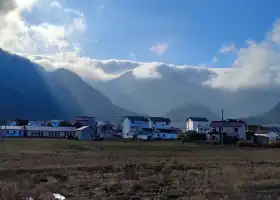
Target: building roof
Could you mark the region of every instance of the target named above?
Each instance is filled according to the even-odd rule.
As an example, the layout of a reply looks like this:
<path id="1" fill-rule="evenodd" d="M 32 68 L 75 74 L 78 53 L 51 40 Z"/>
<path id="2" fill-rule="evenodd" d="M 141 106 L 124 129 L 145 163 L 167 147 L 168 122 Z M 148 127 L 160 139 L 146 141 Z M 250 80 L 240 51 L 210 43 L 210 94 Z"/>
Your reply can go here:
<path id="1" fill-rule="evenodd" d="M 67 131 L 72 132 L 78 130 L 74 127 L 57 127 L 41 126 L 25 126 L 26 130 L 29 131 L 49 131 L 60 132 Z M 3 129 L 10 130 L 22 130 L 25 128 L 22 126 L 1 126 L 0 129 L 5 130 Z"/>
<path id="2" fill-rule="evenodd" d="M 23 128 L 23 126 L 0 126 L 1 131 L 2 130 L 6 129 L 9 130 L 22 130 Z"/>
<path id="3" fill-rule="evenodd" d="M 130 119 L 128 120 L 141 121 L 148 121 L 150 120 L 146 117 L 140 116 L 128 116 L 124 117 Z"/>
<path id="4" fill-rule="evenodd" d="M 211 127 L 222 127 L 220 126 L 227 127 L 241 127 L 245 125 L 245 127 L 247 127 L 246 123 L 244 121 L 240 120 L 226 120 L 222 121 L 212 121 L 210 124 Z"/>
<path id="5" fill-rule="evenodd" d="M 150 121 L 155 122 L 171 122 L 169 118 L 159 117 L 149 117 Z"/>
<path id="6" fill-rule="evenodd" d="M 90 126 L 83 126 L 77 129 L 75 130 L 79 131 L 83 130 L 89 127 Z"/>
<path id="7" fill-rule="evenodd" d="M 193 121 L 207 122 L 209 122 L 207 118 L 195 117 L 190 117 L 186 120 L 188 121 L 189 119 Z"/>
<path id="8" fill-rule="evenodd" d="M 105 121 L 98 121 L 97 123 L 97 127 L 101 126 L 112 127 L 115 125 L 109 123 Z"/>

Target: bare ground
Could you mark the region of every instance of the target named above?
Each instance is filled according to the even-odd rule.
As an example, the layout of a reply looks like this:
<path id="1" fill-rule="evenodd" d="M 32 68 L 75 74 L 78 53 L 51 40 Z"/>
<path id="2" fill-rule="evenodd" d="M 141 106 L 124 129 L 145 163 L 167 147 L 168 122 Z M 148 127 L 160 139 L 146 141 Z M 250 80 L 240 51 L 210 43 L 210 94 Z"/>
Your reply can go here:
<path id="1" fill-rule="evenodd" d="M 179 142 L 85 142 L 61 140 L 17 139 L 4 141 L 0 146 L 0 200 L 16 200 L 29 198 L 46 200 L 53 199 L 52 193 L 58 193 L 66 197 L 66 200 L 79 199 L 118 199 L 122 200 L 139 199 L 151 200 L 168 199 L 195 199 L 199 200 L 206 199 L 277 199 L 280 194 L 280 149 L 247 148 L 241 149 L 234 147 L 227 147 L 191 144 L 183 145 Z"/>

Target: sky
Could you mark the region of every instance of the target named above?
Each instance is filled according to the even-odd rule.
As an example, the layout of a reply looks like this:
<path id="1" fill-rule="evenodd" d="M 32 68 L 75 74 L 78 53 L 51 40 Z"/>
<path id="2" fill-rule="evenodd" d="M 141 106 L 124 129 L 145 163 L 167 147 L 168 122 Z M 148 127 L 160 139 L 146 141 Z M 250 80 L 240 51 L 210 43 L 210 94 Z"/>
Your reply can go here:
<path id="1" fill-rule="evenodd" d="M 14 0 L 14 3 L 9 5 L 10 0 L 1 0 L 0 9 L 0 47 L 8 51 L 24 56 L 48 69 L 57 68 L 67 68 L 86 78 L 101 80 L 111 80 L 132 69 L 135 75 L 142 78 L 160 78 L 157 69 L 163 63 L 170 68 L 187 70 L 194 67 L 198 70 L 204 69 L 214 71 L 218 75 L 203 83 L 215 87 L 233 89 L 244 87 L 258 87 L 276 85 L 280 84 L 280 55 L 279 48 L 280 42 L 279 1 L 251 0 L 215 0 L 211 1 L 207 0 L 117 0 Z M 220 68 L 226 69 L 226 73 L 218 69 Z"/>

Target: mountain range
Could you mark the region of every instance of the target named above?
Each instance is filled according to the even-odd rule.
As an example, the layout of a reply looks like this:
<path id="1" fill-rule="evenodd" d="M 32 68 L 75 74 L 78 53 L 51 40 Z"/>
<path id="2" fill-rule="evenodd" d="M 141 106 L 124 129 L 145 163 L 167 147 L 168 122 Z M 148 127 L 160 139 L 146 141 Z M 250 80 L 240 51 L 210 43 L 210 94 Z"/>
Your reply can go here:
<path id="1" fill-rule="evenodd" d="M 78 115 L 86 115 L 93 116 L 104 119 L 119 119 L 126 115 L 137 115 L 141 113 L 152 116 L 165 116 L 170 117 L 173 121 L 183 123 L 188 116 L 206 117 L 210 120 L 219 118 L 220 109 L 225 109 L 225 118 L 240 118 L 251 123 L 274 123 L 280 121 L 280 106 L 279 102 L 280 92 L 279 88 L 259 89 L 241 89 L 237 91 L 230 91 L 211 87 L 202 83 L 210 78 L 208 76 L 215 76 L 215 71 L 194 68 L 190 68 L 187 72 L 172 68 L 163 64 L 159 65 L 156 72 L 160 74 L 160 78 L 153 79 L 137 78 L 132 70 L 129 70 L 118 77 L 107 81 L 93 80 L 89 80 L 83 79 L 74 73 L 66 69 L 60 69 L 52 71 L 47 71 L 42 67 L 25 58 L 0 50 L 0 88 L 1 92 L 0 107 L 0 119 L 12 119 L 17 118 L 34 119 L 69 119 Z"/>
<path id="2" fill-rule="evenodd" d="M 171 119 L 172 123 L 173 126 L 178 127 L 184 128 L 185 127 L 186 119 L 189 117 L 204 117 L 211 121 L 214 120 L 219 120 L 222 118 L 213 112 L 208 108 L 207 107 L 195 104 L 185 104 L 184 106 L 174 109 L 170 110 L 165 116 Z"/>
<path id="3" fill-rule="evenodd" d="M 258 115 L 260 113 L 264 113 L 269 110 L 280 101 L 280 88 L 273 87 L 267 88 L 241 88 L 237 90 L 230 90 L 212 87 L 204 83 L 211 77 L 217 76 L 218 72 L 214 70 L 199 68 L 189 68 L 186 70 L 181 70 L 165 64 L 159 64 L 155 71 L 160 75 L 159 78 L 140 78 L 136 76 L 133 70 L 137 69 L 137 64 L 134 66 L 130 66 L 130 70 L 118 77 L 108 81 L 97 81 L 87 80 L 87 82 L 110 98 L 115 104 L 132 111 L 149 115 L 163 116 L 167 114 L 170 110 L 180 108 L 187 104 L 194 104 L 203 106 L 209 109 L 215 113 L 219 113 L 223 108 L 225 118 L 239 118 Z"/>
<path id="4" fill-rule="evenodd" d="M 253 116 L 245 118 L 243 118 L 241 119 L 245 121 L 249 124 L 272 124 L 279 123 L 280 121 L 280 102 L 271 109 L 266 112 Z"/>
<path id="5" fill-rule="evenodd" d="M 83 115 L 94 116 L 98 118 L 118 117 L 122 117 L 126 115 L 136 115 L 136 114 L 113 104 L 109 98 L 105 96 L 99 91 L 87 84 L 77 75 L 65 69 L 59 69 L 52 72 L 46 71 L 40 66 L 31 62 L 28 59 L 0 50 L 0 58 L 1 62 L 0 67 L 0 89 L 1 93 L 0 104 L 0 119 L 5 120 L 9 119 L 22 118 L 33 120 L 46 119 L 69 119 L 79 115 Z"/>

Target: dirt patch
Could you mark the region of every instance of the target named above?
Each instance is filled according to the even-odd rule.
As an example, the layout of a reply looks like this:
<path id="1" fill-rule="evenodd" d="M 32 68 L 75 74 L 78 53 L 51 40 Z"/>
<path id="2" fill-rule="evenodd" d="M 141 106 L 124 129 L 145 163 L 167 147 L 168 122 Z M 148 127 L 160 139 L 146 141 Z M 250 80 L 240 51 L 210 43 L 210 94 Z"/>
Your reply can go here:
<path id="1" fill-rule="evenodd" d="M 250 151 L 244 149 L 221 147 L 211 148 L 197 145 L 187 147 L 177 143 L 136 143 L 96 142 L 84 144 L 80 142 L 61 143 L 53 150 L 54 141 L 50 141 L 48 151 L 46 141 L 42 148 L 37 144 L 37 150 L 28 149 L 30 141 L 25 146 L 22 140 L 19 146 L 14 143 L 6 144 L 5 150 L 6 161 L 1 161 L 0 177 L 2 181 L 0 185 L 1 199 L 6 200 L 16 200 L 31 197 L 35 199 L 46 199 L 53 198 L 53 193 L 58 193 L 65 196 L 67 200 L 78 199 L 149 199 L 153 200 L 158 199 L 252 199 L 276 199 L 280 194 L 280 179 L 279 156 L 280 151 L 265 149 Z M 85 146 L 89 148 L 80 148 Z"/>

